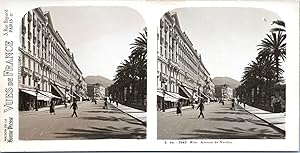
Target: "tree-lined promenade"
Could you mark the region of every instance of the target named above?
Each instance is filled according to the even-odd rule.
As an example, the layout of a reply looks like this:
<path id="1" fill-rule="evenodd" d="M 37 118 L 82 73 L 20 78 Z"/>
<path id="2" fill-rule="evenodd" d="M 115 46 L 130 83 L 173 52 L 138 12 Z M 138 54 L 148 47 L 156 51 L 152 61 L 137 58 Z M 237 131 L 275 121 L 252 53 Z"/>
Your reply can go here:
<path id="1" fill-rule="evenodd" d="M 272 21 L 272 23 L 275 27 L 271 29 L 269 34 L 266 34 L 266 36 L 257 47 L 258 54 L 256 58 L 248 64 L 247 68 L 246 66 L 241 82 L 243 83 L 237 88 L 237 94 L 241 101 L 245 102 L 251 105 L 267 110 L 275 112 L 284 111 L 285 103 L 285 88 L 282 65 L 286 58 L 286 45 L 285 41 L 286 37 L 285 24 L 282 20 Z M 281 110 L 273 110 L 278 105 Z"/>
<path id="2" fill-rule="evenodd" d="M 108 89 L 111 96 L 113 100 L 138 109 L 146 110 L 146 99 L 147 91 L 146 93 L 147 85 L 147 31 L 145 27 L 143 32 L 139 33 L 140 35 L 135 39 L 133 43 L 130 44 L 130 48 L 132 51 L 128 58 L 121 62 L 121 64 L 117 67 L 116 74 L 114 78 L 114 82 Z"/>

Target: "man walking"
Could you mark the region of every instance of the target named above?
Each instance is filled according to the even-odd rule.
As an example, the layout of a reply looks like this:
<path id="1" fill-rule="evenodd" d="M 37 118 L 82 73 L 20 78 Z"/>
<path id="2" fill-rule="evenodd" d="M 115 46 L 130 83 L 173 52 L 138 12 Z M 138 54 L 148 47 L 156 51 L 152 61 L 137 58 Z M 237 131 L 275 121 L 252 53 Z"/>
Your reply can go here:
<path id="1" fill-rule="evenodd" d="M 203 113 L 204 109 L 204 105 L 203 102 L 199 102 L 201 103 L 199 104 L 196 110 L 199 109 L 200 113 L 198 117 L 199 118 L 200 118 L 201 114 L 204 119 L 204 114 Z"/>
<path id="2" fill-rule="evenodd" d="M 73 114 L 70 116 L 73 117 L 73 115 L 77 115 L 75 116 L 78 117 L 76 111 L 78 109 L 78 105 L 77 105 L 76 101 L 74 101 L 71 106 L 70 109 L 73 108 Z"/>

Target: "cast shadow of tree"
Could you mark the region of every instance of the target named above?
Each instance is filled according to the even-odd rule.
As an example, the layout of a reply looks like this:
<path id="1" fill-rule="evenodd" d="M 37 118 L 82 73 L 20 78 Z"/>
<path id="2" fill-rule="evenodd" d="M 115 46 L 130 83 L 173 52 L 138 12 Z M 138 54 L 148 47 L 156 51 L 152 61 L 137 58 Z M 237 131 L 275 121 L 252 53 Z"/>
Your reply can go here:
<path id="1" fill-rule="evenodd" d="M 140 122 L 135 119 L 126 117 L 117 117 L 111 116 L 107 117 L 103 116 L 94 116 L 92 117 L 79 117 L 79 119 L 87 120 L 102 121 L 108 121 L 113 122 L 111 121 L 117 122 L 121 121 L 131 124 L 138 125 L 142 125 L 144 124 Z"/>
<path id="2" fill-rule="evenodd" d="M 230 117 L 224 117 L 220 118 L 209 118 L 205 120 L 217 121 L 232 122 L 242 123 L 247 122 L 253 123 L 253 124 L 261 126 L 265 126 L 270 127 L 266 122 L 256 119 L 249 118 L 233 117 L 234 118 Z"/>
<path id="3" fill-rule="evenodd" d="M 194 133 L 189 133 L 179 134 L 184 137 L 180 138 L 181 139 L 284 139 L 284 135 L 281 134 L 276 132 L 269 129 L 248 128 L 247 128 L 234 127 L 229 129 L 227 128 L 218 128 L 215 130 L 204 130 L 196 129 L 192 131 Z"/>
<path id="4" fill-rule="evenodd" d="M 54 133 L 58 139 L 145 139 L 146 137 L 146 132 L 145 128 L 141 128 L 123 127 L 119 127 L 107 126 L 104 128 L 93 127 L 89 127 L 86 129 L 72 128 L 68 128 L 66 132 L 58 133 Z"/>

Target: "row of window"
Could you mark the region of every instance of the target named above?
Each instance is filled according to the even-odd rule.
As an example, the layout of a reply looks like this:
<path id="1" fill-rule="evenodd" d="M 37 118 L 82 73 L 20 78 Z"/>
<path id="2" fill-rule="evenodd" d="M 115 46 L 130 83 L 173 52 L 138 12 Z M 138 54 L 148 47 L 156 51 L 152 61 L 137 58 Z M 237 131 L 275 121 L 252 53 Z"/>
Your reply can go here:
<path id="1" fill-rule="evenodd" d="M 26 18 L 26 14 L 22 19 L 22 45 L 25 50 L 30 54 L 32 55 L 32 50 L 33 52 L 33 56 L 37 58 L 41 58 L 50 64 L 53 69 L 55 69 L 66 76 L 70 75 L 69 69 L 70 71 L 71 67 L 69 67 L 69 62 L 67 62 L 67 58 L 66 57 L 68 56 L 57 41 L 52 36 L 50 32 L 44 25 L 36 16 L 34 10 L 32 13 L 30 12 L 27 13 L 27 21 L 25 20 Z M 74 70 L 72 69 L 71 73 L 73 77 L 79 78 L 80 74 L 74 71 L 80 71 L 78 70 Z M 60 78 L 62 77 L 58 78 L 57 76 L 53 76 L 54 79 L 62 83 L 66 83 L 66 79 Z M 38 64 L 32 63 L 34 64 L 33 69 L 33 70 L 37 69 L 39 74 L 41 70 L 41 69 Z M 28 62 L 28 65 L 25 67 L 29 67 L 32 71 L 30 60 L 25 59 L 23 65 Z M 40 29 L 43 29 L 43 32 L 40 32 Z M 26 40 L 27 39 L 28 44 L 25 44 Z M 36 52 L 37 50 L 37 54 L 36 56 Z"/>

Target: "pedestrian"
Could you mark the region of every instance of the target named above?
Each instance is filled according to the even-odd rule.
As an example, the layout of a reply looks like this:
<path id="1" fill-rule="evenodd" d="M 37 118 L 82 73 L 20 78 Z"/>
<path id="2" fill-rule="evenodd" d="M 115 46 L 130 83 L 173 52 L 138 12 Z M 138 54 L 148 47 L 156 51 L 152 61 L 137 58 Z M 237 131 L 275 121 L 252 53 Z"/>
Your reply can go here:
<path id="1" fill-rule="evenodd" d="M 67 108 L 67 104 L 65 100 L 64 103 L 65 108 Z"/>
<path id="2" fill-rule="evenodd" d="M 204 119 L 204 114 L 203 113 L 204 109 L 204 105 L 202 101 L 201 101 L 196 110 L 199 109 L 200 112 L 198 117 L 199 119 L 201 115 Z"/>
<path id="3" fill-rule="evenodd" d="M 104 109 L 105 109 L 109 108 L 107 106 L 107 98 L 104 98 Z"/>
<path id="4" fill-rule="evenodd" d="M 235 110 L 235 101 L 236 100 L 232 99 L 232 105 L 231 109 L 234 110 Z"/>
<path id="5" fill-rule="evenodd" d="M 182 117 L 182 114 L 181 105 L 179 101 L 177 103 L 176 110 L 176 114 L 179 115 L 179 113 Z"/>
<path id="6" fill-rule="evenodd" d="M 55 116 L 55 104 L 53 100 L 51 100 L 50 105 L 50 115 L 54 114 Z"/>
<path id="7" fill-rule="evenodd" d="M 70 109 L 73 108 L 73 112 L 71 116 L 72 118 L 74 114 L 75 115 L 76 115 L 77 118 L 78 116 L 76 112 L 77 108 L 78 110 L 78 106 L 75 100 L 70 107 Z"/>
<path id="8" fill-rule="evenodd" d="M 244 108 L 246 108 L 246 106 L 245 101 L 243 102 Z"/>
<path id="9" fill-rule="evenodd" d="M 116 101 L 116 105 L 118 108 L 118 103 L 119 103 L 117 99 Z"/>

